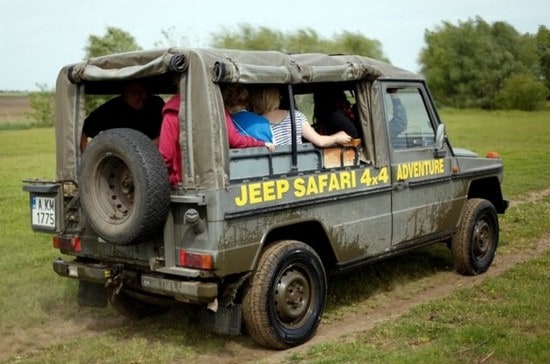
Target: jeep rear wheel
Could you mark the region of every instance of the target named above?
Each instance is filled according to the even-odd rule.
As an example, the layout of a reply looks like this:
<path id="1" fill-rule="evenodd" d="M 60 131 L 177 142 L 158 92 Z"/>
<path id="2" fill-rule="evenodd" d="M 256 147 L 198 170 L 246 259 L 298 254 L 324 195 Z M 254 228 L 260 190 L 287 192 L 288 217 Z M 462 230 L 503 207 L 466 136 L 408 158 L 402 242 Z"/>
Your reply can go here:
<path id="1" fill-rule="evenodd" d="M 312 248 L 305 244 L 297 241 L 284 241 L 276 244 L 267 249 L 262 256 L 257 269 L 253 274 L 243 300 L 244 307 L 243 316 L 246 327 L 249 333 L 255 341 L 264 346 L 277 349 L 283 349 L 301 344 L 313 336 L 320 321 L 326 303 L 326 277 L 323 265 L 318 255 Z"/>
<path id="2" fill-rule="evenodd" d="M 156 147 L 147 136 L 133 129 L 112 129 L 102 132 L 94 138 L 83 154 L 79 182 L 79 192 L 82 208 L 88 222 L 98 235 L 107 241 L 119 244 L 129 244 L 149 236 L 161 227 L 167 216 L 169 205 L 170 189 L 166 167 Z"/>
<path id="3" fill-rule="evenodd" d="M 456 268 L 459 273 L 470 275 L 476 275 L 487 271 L 494 258 L 499 238 L 499 229 L 497 213 L 494 206 L 489 201 L 482 199 L 472 199 L 467 201 L 464 209 L 461 223 L 451 243 L 451 248 Z"/>

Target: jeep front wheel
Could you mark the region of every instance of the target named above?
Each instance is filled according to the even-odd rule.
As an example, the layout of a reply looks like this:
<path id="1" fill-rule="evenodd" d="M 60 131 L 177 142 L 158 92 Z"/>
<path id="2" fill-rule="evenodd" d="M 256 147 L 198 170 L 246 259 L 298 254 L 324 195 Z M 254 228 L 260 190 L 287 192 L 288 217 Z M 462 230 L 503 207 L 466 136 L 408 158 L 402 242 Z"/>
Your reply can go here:
<path id="1" fill-rule="evenodd" d="M 320 321 L 326 303 L 326 274 L 322 263 L 318 255 L 312 248 L 305 244 L 297 241 L 282 241 L 268 248 L 261 257 L 258 268 L 252 276 L 244 296 L 243 302 L 244 306 L 243 315 L 245 325 L 249 333 L 255 341 L 264 346 L 277 349 L 283 349 L 301 344 L 313 336 Z"/>
<path id="2" fill-rule="evenodd" d="M 499 238 L 499 229 L 497 213 L 492 203 L 483 199 L 471 199 L 466 202 L 463 213 L 461 222 L 458 229 L 451 243 L 451 248 L 456 268 L 459 273 L 470 275 L 476 275 L 487 271 L 494 258 Z"/>
<path id="3" fill-rule="evenodd" d="M 102 132 L 95 137 L 83 154 L 79 178 L 79 193 L 81 205 L 87 221 L 98 235 L 107 241 L 119 244 L 130 244 L 150 235 L 162 227 L 169 209 L 170 190 L 167 169 L 158 150 L 148 137 L 134 129 L 111 129 Z"/>

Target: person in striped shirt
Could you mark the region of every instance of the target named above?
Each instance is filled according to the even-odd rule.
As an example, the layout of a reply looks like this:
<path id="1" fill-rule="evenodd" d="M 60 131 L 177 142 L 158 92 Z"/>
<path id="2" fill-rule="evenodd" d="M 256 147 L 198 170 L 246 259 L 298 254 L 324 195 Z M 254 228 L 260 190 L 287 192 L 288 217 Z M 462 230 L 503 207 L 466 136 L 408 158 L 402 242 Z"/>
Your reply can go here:
<path id="1" fill-rule="evenodd" d="M 281 96 L 278 87 L 268 86 L 256 89 L 255 92 L 250 94 L 250 100 L 253 111 L 264 116 L 270 121 L 273 138 L 274 145 L 287 145 L 292 144 L 292 128 L 290 111 L 285 109 L 280 109 L 280 102 Z M 330 135 L 319 135 L 310 124 L 305 115 L 298 110 L 294 110 L 294 115 L 296 123 L 296 144 L 302 144 L 302 138 L 310 142 L 318 147 L 325 147 L 337 144 L 344 144 L 351 141 L 352 137 L 343 131 Z"/>

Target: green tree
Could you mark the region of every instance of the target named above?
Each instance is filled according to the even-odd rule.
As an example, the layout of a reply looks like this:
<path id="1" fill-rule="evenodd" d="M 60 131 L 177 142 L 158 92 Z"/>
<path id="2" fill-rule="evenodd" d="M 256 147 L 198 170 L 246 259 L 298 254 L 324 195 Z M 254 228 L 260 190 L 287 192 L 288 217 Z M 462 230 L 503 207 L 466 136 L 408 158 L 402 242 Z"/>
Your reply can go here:
<path id="1" fill-rule="evenodd" d="M 506 109 L 517 109 L 527 111 L 534 111 L 542 109 L 545 104 L 545 100 L 548 95 L 548 90 L 542 81 L 536 79 L 536 77 L 531 74 L 517 74 L 507 79 L 504 83 L 502 88 L 496 98 L 499 105 Z"/>
<path id="2" fill-rule="evenodd" d="M 183 36 L 177 37 L 175 27 L 169 27 L 171 28 L 161 30 L 162 40 L 154 42 L 154 46 L 158 48 L 183 47 L 188 43 L 187 37 Z"/>
<path id="3" fill-rule="evenodd" d="M 326 39 L 322 37 L 314 30 L 310 28 L 302 29 L 292 32 L 285 33 L 265 27 L 255 28 L 248 24 L 239 24 L 236 31 L 225 27 L 220 31 L 211 35 L 211 46 L 218 48 L 225 48 L 255 50 L 275 50 L 288 53 L 321 52 L 324 53 L 344 53 L 361 55 L 387 61 L 383 53 L 380 41 L 369 39 L 358 33 L 353 33 L 345 31 L 339 34 L 334 35 L 333 39 Z"/>
<path id="4" fill-rule="evenodd" d="M 101 36 L 94 35 L 90 35 L 86 47 L 85 45 L 86 58 L 92 58 L 110 54 L 140 50 L 142 49 L 136 42 L 134 37 L 130 33 L 115 27 L 108 26 L 105 35 Z M 86 109 L 88 113 L 107 101 L 110 97 L 100 96 L 86 96 Z"/>
<path id="5" fill-rule="evenodd" d="M 316 31 L 310 28 L 302 29 L 293 32 L 286 35 L 285 46 L 284 48 L 280 48 L 274 49 L 291 53 L 305 53 L 322 52 L 326 49 L 328 45 L 328 41 L 323 39 L 319 35 Z"/>
<path id="6" fill-rule="evenodd" d="M 334 40 L 328 42 L 328 46 L 327 49 L 332 53 L 343 53 L 361 55 L 377 59 L 382 61 L 389 62 L 389 59 L 383 54 L 381 41 L 376 40 L 372 40 L 359 33 L 354 33 L 345 31 L 335 35 Z"/>
<path id="7" fill-rule="evenodd" d="M 32 92 L 29 96 L 29 100 L 32 111 L 27 114 L 33 122 L 33 125 L 40 127 L 53 126 L 54 114 L 54 110 L 53 106 L 54 102 L 54 91 L 48 88 L 47 84 L 36 84 L 39 90 L 38 92 Z"/>
<path id="8" fill-rule="evenodd" d="M 433 31 L 425 31 L 425 37 L 426 47 L 422 49 L 420 55 L 421 71 L 425 76 L 436 98 L 441 103 L 461 108 L 466 107 L 497 108 L 497 96 L 505 81 L 512 76 L 518 74 L 535 74 L 539 72 L 539 59 L 533 39 L 527 35 L 521 35 L 511 26 L 504 22 L 496 22 L 490 25 L 478 17 L 455 25 L 445 22 Z"/>
<path id="9" fill-rule="evenodd" d="M 535 37 L 537 49 L 540 59 L 540 69 L 541 71 L 540 76 L 543 81 L 548 89 L 550 89 L 550 30 L 544 26 L 539 26 L 538 31 Z"/>
<path id="10" fill-rule="evenodd" d="M 252 50 L 277 50 L 286 51 L 285 37 L 283 33 L 265 27 L 255 28 L 248 24 L 239 24 L 234 32 L 231 28 L 223 27 L 221 31 L 211 34 L 211 46 L 217 48 L 243 49 Z"/>
<path id="11" fill-rule="evenodd" d="M 115 27 L 108 26 L 104 36 L 89 35 L 88 42 L 85 48 L 86 58 L 96 57 L 106 55 L 113 53 L 127 52 L 130 51 L 141 50 L 141 47 L 136 43 L 135 39 L 132 35 L 125 31 Z"/>

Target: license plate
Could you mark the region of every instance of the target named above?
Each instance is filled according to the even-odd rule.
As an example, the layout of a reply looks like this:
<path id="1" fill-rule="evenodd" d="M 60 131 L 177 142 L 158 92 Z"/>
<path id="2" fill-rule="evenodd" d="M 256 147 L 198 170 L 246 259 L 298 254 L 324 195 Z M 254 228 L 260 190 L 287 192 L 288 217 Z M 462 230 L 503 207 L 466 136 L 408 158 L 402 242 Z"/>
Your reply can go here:
<path id="1" fill-rule="evenodd" d="M 33 196 L 31 200 L 32 225 L 35 227 L 45 228 L 48 229 L 55 230 L 56 226 L 56 199 L 54 198 L 37 196 Z"/>

